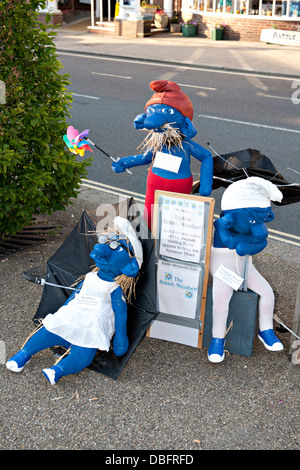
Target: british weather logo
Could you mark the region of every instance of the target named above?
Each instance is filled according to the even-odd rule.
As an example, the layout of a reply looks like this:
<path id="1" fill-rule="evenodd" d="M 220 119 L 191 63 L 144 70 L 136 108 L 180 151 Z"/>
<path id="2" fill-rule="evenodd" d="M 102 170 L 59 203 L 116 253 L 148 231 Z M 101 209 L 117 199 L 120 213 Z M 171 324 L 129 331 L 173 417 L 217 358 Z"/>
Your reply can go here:
<path id="1" fill-rule="evenodd" d="M 189 290 L 188 290 L 186 291 L 185 292 L 185 298 L 189 299 L 193 298 L 193 292 Z"/>

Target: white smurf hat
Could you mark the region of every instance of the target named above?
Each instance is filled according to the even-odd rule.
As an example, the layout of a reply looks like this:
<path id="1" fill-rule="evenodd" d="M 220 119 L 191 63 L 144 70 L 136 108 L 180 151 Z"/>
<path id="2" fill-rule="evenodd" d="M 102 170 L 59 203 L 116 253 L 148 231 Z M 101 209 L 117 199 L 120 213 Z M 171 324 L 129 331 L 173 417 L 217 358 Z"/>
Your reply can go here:
<path id="1" fill-rule="evenodd" d="M 114 220 L 115 229 L 117 230 L 127 237 L 131 244 L 139 267 L 140 268 L 142 264 L 143 260 L 143 250 L 142 245 L 135 232 L 132 226 L 128 220 L 123 218 L 119 216 L 117 216 Z"/>
<path id="2" fill-rule="evenodd" d="M 232 183 L 224 192 L 221 203 L 221 209 L 226 210 L 253 207 L 265 208 L 270 206 L 272 201 L 281 202 L 283 196 L 281 192 L 274 184 L 269 181 L 259 177 L 251 177 Z"/>

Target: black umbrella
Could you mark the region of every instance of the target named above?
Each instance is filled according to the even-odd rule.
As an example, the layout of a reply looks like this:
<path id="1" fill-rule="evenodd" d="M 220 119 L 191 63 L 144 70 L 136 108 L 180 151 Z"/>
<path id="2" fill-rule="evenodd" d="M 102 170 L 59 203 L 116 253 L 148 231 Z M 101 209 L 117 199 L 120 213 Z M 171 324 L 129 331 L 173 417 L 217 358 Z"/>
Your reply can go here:
<path id="1" fill-rule="evenodd" d="M 45 276 L 45 283 L 41 300 L 33 321 L 37 322 L 49 313 L 54 313 L 67 299 L 73 292 L 67 288 L 77 281 L 79 277 L 92 270 L 93 261 L 89 255 L 97 241 L 95 231 L 98 224 L 113 227 L 113 219 L 118 215 L 128 219 L 134 227 L 143 247 L 143 262 L 136 285 L 136 295 L 128 305 L 128 317 L 127 328 L 129 340 L 129 350 L 124 356 L 120 357 L 115 356 L 112 350 L 105 352 L 98 351 L 90 368 L 113 378 L 117 379 L 123 368 L 146 332 L 151 321 L 155 319 L 158 313 L 156 307 L 155 264 L 154 242 L 150 232 L 143 218 L 139 213 L 138 208 L 133 198 L 114 205 L 104 206 L 107 210 L 102 217 L 97 217 L 95 213 L 84 212 L 76 226 L 65 241 L 52 257 L 47 261 L 47 272 Z M 30 279 L 30 273 L 24 273 L 25 277 L 35 282 L 39 281 L 34 278 Z M 60 289 L 56 286 L 65 286 Z"/>
<path id="2" fill-rule="evenodd" d="M 213 190 L 223 187 L 227 187 L 234 182 L 252 176 L 260 177 L 268 180 L 275 184 L 283 194 L 283 198 L 281 203 L 275 202 L 276 205 L 288 205 L 300 201 L 300 185 L 288 182 L 280 173 L 269 158 L 264 155 L 259 151 L 254 149 L 246 149 L 221 155 L 217 154 L 213 159 L 214 164 L 213 169 Z M 192 193 L 197 193 L 199 190 L 199 181 L 196 181 L 193 186 Z"/>

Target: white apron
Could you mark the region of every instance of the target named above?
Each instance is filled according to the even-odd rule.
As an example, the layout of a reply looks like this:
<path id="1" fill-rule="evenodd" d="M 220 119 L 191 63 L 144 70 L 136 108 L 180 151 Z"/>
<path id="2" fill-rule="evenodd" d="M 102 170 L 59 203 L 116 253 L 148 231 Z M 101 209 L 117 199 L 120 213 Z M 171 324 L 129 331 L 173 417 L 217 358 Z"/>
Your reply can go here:
<path id="1" fill-rule="evenodd" d="M 115 316 L 112 308 L 111 299 L 111 293 L 119 286 L 114 282 L 103 281 L 97 276 L 97 272 L 90 272 L 86 276 L 80 291 L 68 304 L 61 307 L 56 313 L 47 315 L 43 320 L 43 324 L 47 330 L 61 337 L 72 344 L 83 347 L 94 348 L 106 351 L 110 350 L 110 342 L 115 330 Z"/>

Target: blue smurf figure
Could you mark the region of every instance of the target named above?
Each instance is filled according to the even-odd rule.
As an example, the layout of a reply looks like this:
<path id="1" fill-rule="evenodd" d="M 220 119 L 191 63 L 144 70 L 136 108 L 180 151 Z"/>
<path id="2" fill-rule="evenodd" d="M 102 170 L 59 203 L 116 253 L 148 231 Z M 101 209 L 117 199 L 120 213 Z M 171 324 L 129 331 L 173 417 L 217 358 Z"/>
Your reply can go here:
<path id="1" fill-rule="evenodd" d="M 25 343 L 19 352 L 7 361 L 6 366 L 10 371 L 20 372 L 37 352 L 55 346 L 60 346 L 66 349 L 67 353 L 52 368 L 47 368 L 42 371 L 52 386 L 61 378 L 79 372 L 91 364 L 98 350 L 109 351 L 112 338 L 113 351 L 116 356 L 122 356 L 127 352 L 129 345 L 127 333 L 127 311 L 126 294 L 133 285 L 142 263 L 143 257 L 142 245 L 129 221 L 117 216 L 114 221 L 115 228 L 114 232 L 98 236 L 98 242 L 89 256 L 95 261 L 96 269 L 86 274 L 78 289 L 56 313 L 47 315 L 42 321 L 42 325 Z"/>
<path id="2" fill-rule="evenodd" d="M 112 164 L 113 171 L 117 173 L 123 172 L 130 168 L 137 166 L 152 164 L 148 173 L 144 217 L 151 230 L 155 190 L 161 190 L 186 194 L 190 194 L 193 183 L 193 179 L 190 168 L 190 158 L 194 157 L 201 162 L 199 194 L 205 197 L 211 195 L 213 179 L 213 160 L 210 152 L 192 140 L 197 132 L 192 122 L 193 116 L 193 106 L 187 95 L 181 90 L 179 85 L 174 82 L 166 80 L 158 80 L 150 82 L 150 88 L 155 92 L 145 106 L 145 113 L 138 115 L 134 121 L 134 129 L 145 129 L 149 131 L 141 146 L 144 151 L 143 153 L 122 158 Z"/>
<path id="3" fill-rule="evenodd" d="M 282 194 L 274 184 L 262 178 L 256 177 L 251 177 L 233 183 L 224 191 L 221 202 L 221 216 L 214 222 L 215 229 L 213 245 L 211 251 L 210 270 L 213 280 L 212 339 L 208 351 L 208 359 L 212 362 L 222 362 L 225 356 L 224 351 L 226 327 L 229 305 L 234 289 L 218 276 L 219 266 L 224 266 L 236 274 L 241 275 L 244 262 L 247 256 L 248 268 L 247 285 L 251 290 L 259 295 L 259 328 L 258 337 L 267 349 L 273 351 L 279 351 L 283 349 L 283 345 L 276 336 L 273 329 L 274 294 L 271 287 L 264 277 L 257 271 L 252 262 L 252 256 L 262 251 L 267 245 L 268 230 L 266 224 L 275 218 L 271 206 L 271 201 L 281 202 Z"/>

